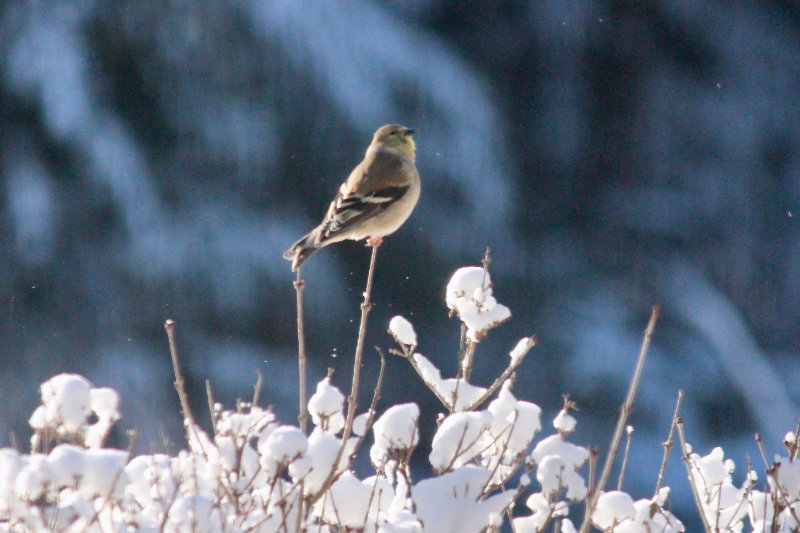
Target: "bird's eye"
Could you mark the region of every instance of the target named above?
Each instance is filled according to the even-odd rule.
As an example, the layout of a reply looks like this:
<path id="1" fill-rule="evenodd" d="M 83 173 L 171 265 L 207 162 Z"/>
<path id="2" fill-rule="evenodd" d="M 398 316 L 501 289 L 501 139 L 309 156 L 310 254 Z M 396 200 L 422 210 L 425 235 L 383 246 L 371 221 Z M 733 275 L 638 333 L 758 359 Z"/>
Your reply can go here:
<path id="1" fill-rule="evenodd" d="M 390 135 L 396 135 L 398 133 L 397 130 L 394 130 L 390 132 Z"/>

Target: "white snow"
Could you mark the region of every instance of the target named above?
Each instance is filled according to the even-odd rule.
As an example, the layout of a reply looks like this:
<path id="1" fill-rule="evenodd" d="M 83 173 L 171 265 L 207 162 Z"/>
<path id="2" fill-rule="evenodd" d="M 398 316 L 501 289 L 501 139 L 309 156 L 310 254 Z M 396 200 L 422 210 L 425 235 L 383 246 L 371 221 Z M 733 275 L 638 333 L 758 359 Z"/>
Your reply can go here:
<path id="1" fill-rule="evenodd" d="M 517 533 L 540 533 L 545 525 L 553 518 L 564 516 L 568 513 L 568 508 L 567 503 L 562 501 L 551 504 L 548 499 L 541 493 L 534 493 L 529 496 L 526 501 L 526 505 L 532 512 L 530 516 L 514 518 L 513 521 L 514 528 Z"/>
<path id="2" fill-rule="evenodd" d="M 559 433 L 566 434 L 573 432 L 576 426 L 577 422 L 575 418 L 568 414 L 568 410 L 564 407 L 553 420 L 553 425 Z"/>
<path id="3" fill-rule="evenodd" d="M 414 402 L 392 406 L 375 422 L 373 429 L 375 441 L 370 451 L 370 455 L 373 465 L 377 467 L 386 464 L 394 458 L 396 451 L 404 451 L 412 449 L 417 443 L 419 439 L 418 421 L 420 413 L 419 408 Z"/>
<path id="4" fill-rule="evenodd" d="M 92 411 L 101 419 L 117 420 L 121 417 L 118 410 L 119 402 L 119 394 L 113 389 L 105 387 L 101 388 L 92 388 L 90 391 L 90 403 Z"/>
<path id="5" fill-rule="evenodd" d="M 344 395 L 334 386 L 330 382 L 330 378 L 326 377 L 317 384 L 316 393 L 308 400 L 308 411 L 312 418 L 314 425 L 320 427 L 325 431 L 333 435 L 337 434 L 344 426 L 345 420 L 343 413 Z"/>
<path id="6" fill-rule="evenodd" d="M 511 361 L 511 365 L 515 366 L 519 365 L 526 354 L 527 354 L 531 347 L 531 337 L 524 337 L 518 341 L 518 342 L 509 354 Z"/>
<path id="7" fill-rule="evenodd" d="M 442 422 L 433 439 L 429 460 L 434 469 L 439 472 L 462 467 L 471 461 L 481 453 L 484 432 L 488 430 L 492 417 L 487 411 L 479 412 L 460 412 L 451 414 Z"/>
<path id="8" fill-rule="evenodd" d="M 60 374 L 41 384 L 41 397 L 44 408 L 44 422 L 47 427 L 53 427 L 64 433 L 76 433 L 87 425 L 87 419 L 91 412 L 91 383 L 81 376 L 73 374 Z M 44 429 L 40 426 L 32 426 L 36 429 Z"/>
<path id="9" fill-rule="evenodd" d="M 292 461 L 304 454 L 308 447 L 308 441 L 305 434 L 298 428 L 293 426 L 281 426 L 269 432 L 268 436 L 263 441 L 259 438 L 258 450 L 261 454 L 260 463 L 262 468 L 270 478 L 274 478 L 280 467 L 285 467 Z"/>
<path id="10" fill-rule="evenodd" d="M 490 274 L 481 267 L 462 267 L 455 272 L 448 283 L 446 291 L 446 301 L 448 308 L 455 311 L 468 329 L 467 336 L 473 342 L 478 342 L 485 336 L 487 331 L 510 318 L 511 312 L 506 306 L 499 304 L 493 296 Z"/>
<path id="11" fill-rule="evenodd" d="M 439 369 L 425 357 L 421 354 L 415 352 L 413 359 L 421 370 L 423 379 L 429 387 L 435 390 L 448 402 L 448 406 L 452 406 L 454 394 L 456 397 L 455 406 L 454 411 L 462 411 L 477 401 L 487 390 L 486 388 L 473 385 L 462 379 L 453 378 L 443 379 Z"/>
<path id="12" fill-rule="evenodd" d="M 350 529 L 362 529 L 366 523 L 374 523 L 377 518 L 379 511 L 385 512 L 389 507 L 394 497 L 394 490 L 391 484 L 383 477 L 372 477 L 360 482 L 350 471 L 343 473 L 331 487 L 325 501 L 318 502 L 318 508 L 322 509 L 321 515 L 329 522 Z"/>
<path id="13" fill-rule="evenodd" d="M 493 519 L 512 503 L 515 491 L 501 492 L 485 499 L 476 501 L 489 479 L 491 472 L 487 469 L 471 465 L 467 465 L 455 471 L 421 481 L 413 487 L 412 494 L 418 516 L 425 526 L 425 530 L 440 533 L 477 533 L 487 527 Z"/>
<path id="14" fill-rule="evenodd" d="M 612 491 L 601 494 L 597 501 L 592 517 L 593 524 L 600 529 L 605 531 L 610 530 L 615 526 L 624 520 L 635 518 L 636 512 L 633 499 L 627 493 L 619 491 Z"/>
<path id="15" fill-rule="evenodd" d="M 354 435 L 361 436 L 365 435 L 368 429 L 367 424 L 369 420 L 370 412 L 366 412 L 356 416 L 353 421 L 352 431 Z"/>
<path id="16" fill-rule="evenodd" d="M 289 472 L 294 481 L 305 480 L 304 486 L 305 494 L 313 493 L 319 490 L 333 467 L 341 445 L 341 440 L 334 437 L 324 432 L 319 428 L 315 429 L 308 438 L 308 447 L 306 453 L 300 458 L 290 463 Z M 357 441 L 357 437 L 351 437 L 348 441 L 346 449 L 336 469 L 341 471 L 346 465 L 348 455 Z"/>
<path id="17" fill-rule="evenodd" d="M 589 458 L 589 453 L 587 449 L 573 444 L 564 440 L 560 434 L 556 434 L 541 440 L 535 447 L 531 456 L 538 464 L 546 455 L 555 455 L 560 457 L 569 465 L 574 469 L 580 468 Z"/>
<path id="18" fill-rule="evenodd" d="M 417 336 L 411 323 L 403 317 L 398 315 L 391 319 L 389 325 L 389 332 L 397 342 L 403 345 L 412 347 L 417 346 Z"/>
<path id="19" fill-rule="evenodd" d="M 501 388 L 497 398 L 490 403 L 487 410 L 492 416 L 490 427 L 490 438 L 486 445 L 486 455 L 503 455 L 506 460 L 513 460 L 518 454 L 526 452 L 535 435 L 541 428 L 541 408 L 533 403 L 516 400 L 510 389 L 511 383 L 507 380 Z"/>

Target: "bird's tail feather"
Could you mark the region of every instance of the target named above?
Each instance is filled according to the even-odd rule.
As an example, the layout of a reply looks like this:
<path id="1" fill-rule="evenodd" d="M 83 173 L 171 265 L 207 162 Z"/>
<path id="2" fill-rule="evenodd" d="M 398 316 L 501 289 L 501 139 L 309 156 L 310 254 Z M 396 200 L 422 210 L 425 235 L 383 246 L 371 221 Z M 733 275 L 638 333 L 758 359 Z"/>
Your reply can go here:
<path id="1" fill-rule="evenodd" d="M 282 255 L 284 258 L 292 261 L 292 271 L 294 271 L 318 249 L 315 231 L 312 232 L 300 239 Z"/>

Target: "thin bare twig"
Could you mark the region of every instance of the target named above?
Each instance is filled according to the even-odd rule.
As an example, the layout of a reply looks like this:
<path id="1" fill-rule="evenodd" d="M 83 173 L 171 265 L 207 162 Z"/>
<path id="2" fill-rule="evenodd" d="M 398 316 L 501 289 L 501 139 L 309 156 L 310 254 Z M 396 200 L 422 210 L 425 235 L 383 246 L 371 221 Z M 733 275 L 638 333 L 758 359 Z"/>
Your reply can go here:
<path id="1" fill-rule="evenodd" d="M 309 498 L 309 505 L 318 500 L 328 489 L 338 476 L 339 464 L 344 454 L 351 432 L 357 406 L 357 398 L 360 379 L 360 369 L 362 361 L 364 340 L 366 332 L 367 317 L 372 306 L 370 299 L 372 289 L 377 252 L 379 245 L 374 245 L 372 249 L 371 257 L 363 303 L 361 305 L 361 317 L 356 349 L 354 358 L 353 375 L 350 393 L 348 397 L 348 410 L 339 450 L 330 472 L 320 490 Z"/>
<path id="2" fill-rule="evenodd" d="M 703 508 L 701 496 L 696 486 L 692 472 L 691 459 L 687 451 L 687 444 L 685 438 L 683 427 L 683 420 L 679 417 L 676 424 L 681 444 L 681 453 L 682 459 L 686 467 L 689 480 L 692 490 L 696 505 L 700 514 L 703 523 L 704 529 L 707 533 L 711 533 L 713 531 L 708 521 L 704 508 Z"/>
<path id="3" fill-rule="evenodd" d="M 531 335 L 529 339 L 523 355 L 510 362 L 508 367 L 504 371 L 492 384 L 481 397 L 467 407 L 464 411 L 469 411 L 474 410 L 484 403 L 511 375 L 518 365 L 519 366 L 522 362 L 525 354 L 536 345 L 537 339 L 535 335 Z"/>
<path id="4" fill-rule="evenodd" d="M 390 353 L 399 354 L 406 357 L 409 362 L 422 380 L 423 382 L 448 410 L 452 412 L 453 408 L 451 405 L 451 400 L 442 395 L 438 389 L 426 380 L 426 378 L 422 370 L 412 355 L 404 355 L 399 352 L 390 349 Z"/>
<path id="5" fill-rule="evenodd" d="M 790 457 L 791 461 L 797 460 L 798 452 L 800 449 L 800 419 L 794 433 L 794 440 L 791 446 L 789 451 L 790 453 Z"/>
<path id="6" fill-rule="evenodd" d="M 376 351 L 378 352 L 380 359 L 380 367 L 379 374 L 373 394 L 372 400 L 368 412 L 368 417 L 362 435 L 361 434 L 354 448 L 354 451 L 360 447 L 365 439 L 367 434 L 373 423 L 376 412 L 377 404 L 380 398 L 380 392 L 385 373 L 386 362 L 384 353 L 382 349 L 376 346 Z"/>
<path id="7" fill-rule="evenodd" d="M 179 358 L 175 338 L 175 321 L 169 318 L 165 323 L 165 327 L 167 334 L 175 378 L 175 387 L 178 394 L 187 429 L 187 439 L 191 442 L 190 430 L 194 433 L 195 439 L 203 454 L 207 457 L 207 453 L 204 448 L 202 440 L 199 435 L 196 423 L 190 408 L 188 396 L 185 390 L 185 385 L 179 363 Z"/>
<path id="8" fill-rule="evenodd" d="M 633 375 L 626 398 L 620 410 L 620 414 L 598 484 L 587 498 L 590 502 L 587 514 L 580 528 L 581 533 L 587 533 L 590 527 L 591 517 L 599 494 L 604 488 L 610 474 L 628 417 L 632 410 L 633 402 L 641 376 L 646 356 L 660 311 L 660 306 L 656 305 L 652 308 L 650 318 L 645 331 Z"/>
<path id="9" fill-rule="evenodd" d="M 351 431 L 357 405 L 358 389 L 360 381 L 360 372 L 363 354 L 363 348 L 366 331 L 367 318 L 372 306 L 370 299 L 372 290 L 377 252 L 379 246 L 372 246 L 372 251 L 366 287 L 364 294 L 364 299 L 361 305 L 361 317 L 356 349 L 354 358 L 353 375 L 350 394 L 348 398 L 348 411 L 342 441 L 342 446 L 340 450 L 340 455 L 344 448 Z"/>
<path id="10" fill-rule="evenodd" d="M 514 371 L 522 362 L 524 357 L 530 349 L 536 345 L 537 339 L 535 335 L 530 337 L 527 345 L 524 354 L 512 361 L 504 371 L 480 397 L 471 404 L 465 407 L 462 411 L 468 411 L 475 410 L 494 394 L 495 391 L 507 380 L 511 377 Z M 402 351 L 391 349 L 390 353 L 406 358 L 420 377 L 424 383 L 434 394 L 448 411 L 453 412 L 455 409 L 455 401 L 442 395 L 440 391 L 432 384 L 428 381 L 413 356 L 412 351 L 406 350 L 404 346 Z"/>
<path id="11" fill-rule="evenodd" d="M 473 340 L 468 342 L 466 351 L 464 354 L 464 359 L 460 361 L 460 372 L 456 375 L 461 375 L 466 382 L 468 382 L 470 378 L 473 366 L 473 361 L 477 343 Z M 483 301 L 483 293 L 486 289 L 486 280 L 491 262 L 490 250 L 487 246 L 484 257 L 482 260 L 483 272 L 481 283 L 481 301 Z"/>
<path id="12" fill-rule="evenodd" d="M 632 438 L 633 430 L 632 426 L 626 426 L 626 444 L 625 449 L 623 455 L 623 459 L 618 480 L 617 490 L 620 491 L 622 490 L 623 481 L 630 449 L 630 446 Z"/>
<path id="13" fill-rule="evenodd" d="M 257 406 L 263 382 L 263 376 L 262 372 L 258 369 L 256 369 L 257 381 L 254 387 L 254 393 L 252 403 L 253 406 Z"/>
<path id="14" fill-rule="evenodd" d="M 293 283 L 296 292 L 297 312 L 298 357 L 299 391 L 299 402 L 298 421 L 300 429 L 303 433 L 306 433 L 307 425 L 306 376 L 306 354 L 303 313 L 303 291 L 305 283 L 301 277 L 301 270 L 299 266 L 296 271 L 297 278 Z"/>
<path id="15" fill-rule="evenodd" d="M 588 484 L 588 489 L 587 494 L 591 494 L 594 492 L 596 484 L 597 463 L 599 456 L 599 452 L 597 448 L 592 445 L 589 449 L 589 461 Z M 589 498 L 585 498 L 585 514 L 590 520 L 592 510 L 590 506 Z"/>
<path id="16" fill-rule="evenodd" d="M 761 455 L 763 461 L 765 465 L 765 469 L 770 469 L 770 464 L 768 459 L 766 453 L 760 433 L 755 433 L 754 437 Z"/>
<path id="17" fill-rule="evenodd" d="M 211 420 L 212 428 L 216 435 L 216 421 L 217 423 L 215 405 L 211 383 L 211 382 L 208 378 L 205 383 L 206 387 L 207 399 L 209 408 L 209 412 Z"/>
<path id="18" fill-rule="evenodd" d="M 776 492 L 780 498 L 780 500 L 778 500 L 782 505 L 792 516 L 795 522 L 796 523 L 800 523 L 800 519 L 797 515 L 792 504 L 792 499 L 784 490 L 778 478 L 778 471 L 780 467 L 780 463 L 776 463 L 766 470 L 766 474 L 773 479 Z M 776 512 L 775 515 L 780 514 Z"/>
<path id="19" fill-rule="evenodd" d="M 679 414 L 679 411 L 684 392 L 682 389 L 678 391 L 678 396 L 668 436 L 667 440 L 663 443 L 664 449 L 664 454 L 657 479 L 657 483 L 654 494 L 654 498 L 658 495 L 664 478 L 667 461 L 671 449 L 674 444 L 673 437 Z"/>

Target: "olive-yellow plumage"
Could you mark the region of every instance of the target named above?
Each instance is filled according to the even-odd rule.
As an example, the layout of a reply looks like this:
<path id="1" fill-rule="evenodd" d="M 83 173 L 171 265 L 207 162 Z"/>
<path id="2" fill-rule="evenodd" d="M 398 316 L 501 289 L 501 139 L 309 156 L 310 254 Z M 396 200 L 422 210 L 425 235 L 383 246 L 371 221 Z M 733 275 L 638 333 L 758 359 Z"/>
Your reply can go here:
<path id="1" fill-rule="evenodd" d="M 381 127 L 374 134 L 363 161 L 356 166 L 342 185 L 329 207 L 320 225 L 299 240 L 283 254 L 285 258 L 292 261 L 292 271 L 296 270 L 313 252 L 327 245 L 347 239 L 360 240 L 369 237 L 378 239 L 394 232 L 407 220 L 419 199 L 420 191 L 420 180 L 415 164 L 415 144 L 412 136 L 416 131 L 393 123 Z"/>

